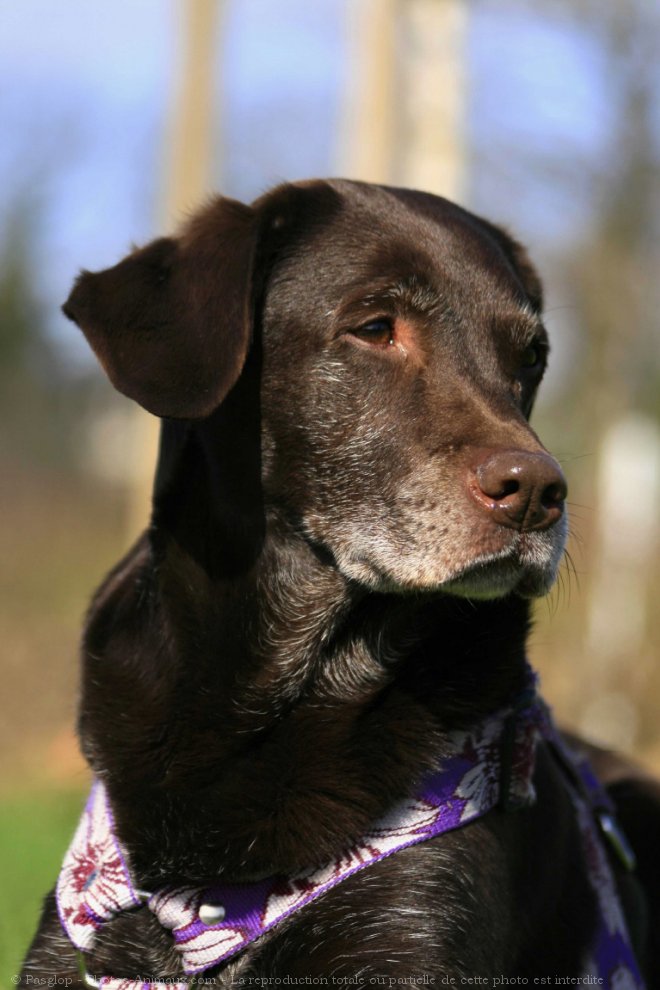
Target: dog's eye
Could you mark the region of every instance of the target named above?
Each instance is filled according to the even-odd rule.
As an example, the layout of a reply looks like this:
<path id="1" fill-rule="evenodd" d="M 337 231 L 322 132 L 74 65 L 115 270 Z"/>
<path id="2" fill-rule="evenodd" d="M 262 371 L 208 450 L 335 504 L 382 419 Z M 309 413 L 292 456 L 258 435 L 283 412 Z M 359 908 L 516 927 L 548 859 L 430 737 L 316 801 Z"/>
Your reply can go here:
<path id="1" fill-rule="evenodd" d="M 351 331 L 353 335 L 370 344 L 380 347 L 385 347 L 394 346 L 395 342 L 393 324 L 389 319 L 381 318 L 370 321 L 362 326 Z"/>
<path id="2" fill-rule="evenodd" d="M 543 365 L 545 357 L 545 351 L 541 344 L 537 342 L 533 342 L 526 347 L 523 351 L 520 358 L 520 365 L 523 370 L 528 371 L 535 370 L 539 368 Z"/>

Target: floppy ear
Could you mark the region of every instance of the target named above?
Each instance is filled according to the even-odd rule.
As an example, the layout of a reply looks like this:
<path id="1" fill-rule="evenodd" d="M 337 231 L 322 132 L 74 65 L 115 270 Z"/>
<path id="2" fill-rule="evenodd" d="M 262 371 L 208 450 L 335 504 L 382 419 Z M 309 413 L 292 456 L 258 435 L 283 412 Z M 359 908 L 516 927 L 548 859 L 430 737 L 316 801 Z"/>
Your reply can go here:
<path id="1" fill-rule="evenodd" d="M 137 250 L 114 267 L 98 273 L 81 272 L 62 311 L 80 326 L 115 387 L 157 416 L 177 418 L 199 418 L 211 413 L 234 385 L 244 365 L 252 336 L 252 270 L 257 238 L 257 223 L 255 211 L 233 200 L 218 198 L 185 227 L 178 238 L 163 238 Z"/>

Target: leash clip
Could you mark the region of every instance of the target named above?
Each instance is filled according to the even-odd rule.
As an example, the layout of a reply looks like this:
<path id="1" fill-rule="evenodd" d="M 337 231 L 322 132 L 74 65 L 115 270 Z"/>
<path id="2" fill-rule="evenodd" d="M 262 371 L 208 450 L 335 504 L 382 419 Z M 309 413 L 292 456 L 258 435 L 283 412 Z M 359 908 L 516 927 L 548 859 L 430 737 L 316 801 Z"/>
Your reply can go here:
<path id="1" fill-rule="evenodd" d="M 601 832 L 612 850 L 620 862 L 628 872 L 633 872 L 637 866 L 636 857 L 625 833 L 614 816 L 608 810 L 596 809 L 596 816 Z"/>
<path id="2" fill-rule="evenodd" d="M 102 985 L 101 981 L 90 974 L 87 968 L 85 958 L 83 953 L 80 949 L 76 949 L 76 962 L 80 979 L 84 986 L 90 990 L 99 990 Z M 150 892 L 140 889 L 136 889 L 135 893 L 138 899 L 138 903 L 134 907 L 140 907 L 148 902 L 152 895 Z"/>
<path id="3" fill-rule="evenodd" d="M 84 986 L 90 990 L 96 990 L 101 987 L 101 982 L 91 975 L 88 971 L 83 953 L 79 949 L 76 952 L 76 961 L 80 979 Z"/>

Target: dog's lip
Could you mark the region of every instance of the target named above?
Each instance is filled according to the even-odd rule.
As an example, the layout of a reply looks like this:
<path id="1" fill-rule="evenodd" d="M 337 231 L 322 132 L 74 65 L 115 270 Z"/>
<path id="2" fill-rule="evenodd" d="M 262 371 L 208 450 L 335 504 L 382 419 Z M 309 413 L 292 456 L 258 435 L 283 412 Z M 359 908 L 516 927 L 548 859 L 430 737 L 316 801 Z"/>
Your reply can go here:
<path id="1" fill-rule="evenodd" d="M 490 555 L 492 556 L 474 561 L 454 573 L 443 582 L 439 589 L 450 594 L 459 594 L 466 597 L 485 598 L 499 597 L 511 593 L 520 582 L 523 575 L 520 565 L 515 562 L 511 554 Z"/>
<path id="2" fill-rule="evenodd" d="M 507 540 L 497 540 L 495 545 L 482 546 L 479 552 L 449 568 L 443 568 L 442 576 L 428 574 L 415 576 L 408 574 L 403 581 L 387 567 L 378 566 L 368 554 L 352 556 L 350 577 L 382 592 L 402 593 L 426 591 L 438 592 L 465 598 L 484 599 L 500 598 L 514 593 L 526 598 L 540 597 L 548 592 L 553 584 L 564 541 L 550 538 L 548 533 L 514 533 L 507 531 Z M 359 565 L 360 573 L 356 573 L 355 565 Z"/>
<path id="3" fill-rule="evenodd" d="M 505 546 L 482 554 L 467 562 L 443 582 L 442 589 L 454 594 L 459 593 L 469 596 L 470 592 L 479 597 L 494 597 L 514 592 L 524 597 L 539 597 L 548 591 L 554 580 L 556 569 L 556 552 L 551 541 L 543 534 L 519 533 L 512 536 Z"/>

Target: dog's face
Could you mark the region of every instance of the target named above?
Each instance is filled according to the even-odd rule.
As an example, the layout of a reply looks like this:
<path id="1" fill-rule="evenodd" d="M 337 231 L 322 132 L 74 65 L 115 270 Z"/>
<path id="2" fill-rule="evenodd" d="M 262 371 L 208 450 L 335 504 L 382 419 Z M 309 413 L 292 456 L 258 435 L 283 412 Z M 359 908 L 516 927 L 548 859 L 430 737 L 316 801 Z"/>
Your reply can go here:
<path id="1" fill-rule="evenodd" d="M 565 484 L 560 470 L 526 423 L 546 362 L 547 338 L 540 319 L 540 285 L 522 249 L 502 232 L 438 197 L 333 180 L 281 188 L 248 209 L 221 199 L 196 217 L 179 238 L 157 241 L 104 274 L 82 274 L 64 310 L 83 328 L 116 385 L 157 414 L 197 420 L 210 415 L 239 377 L 255 333 L 261 360 L 262 482 L 264 504 L 283 515 L 347 577 L 379 591 L 439 590 L 470 597 L 543 594 L 552 583 L 563 551 Z"/>

